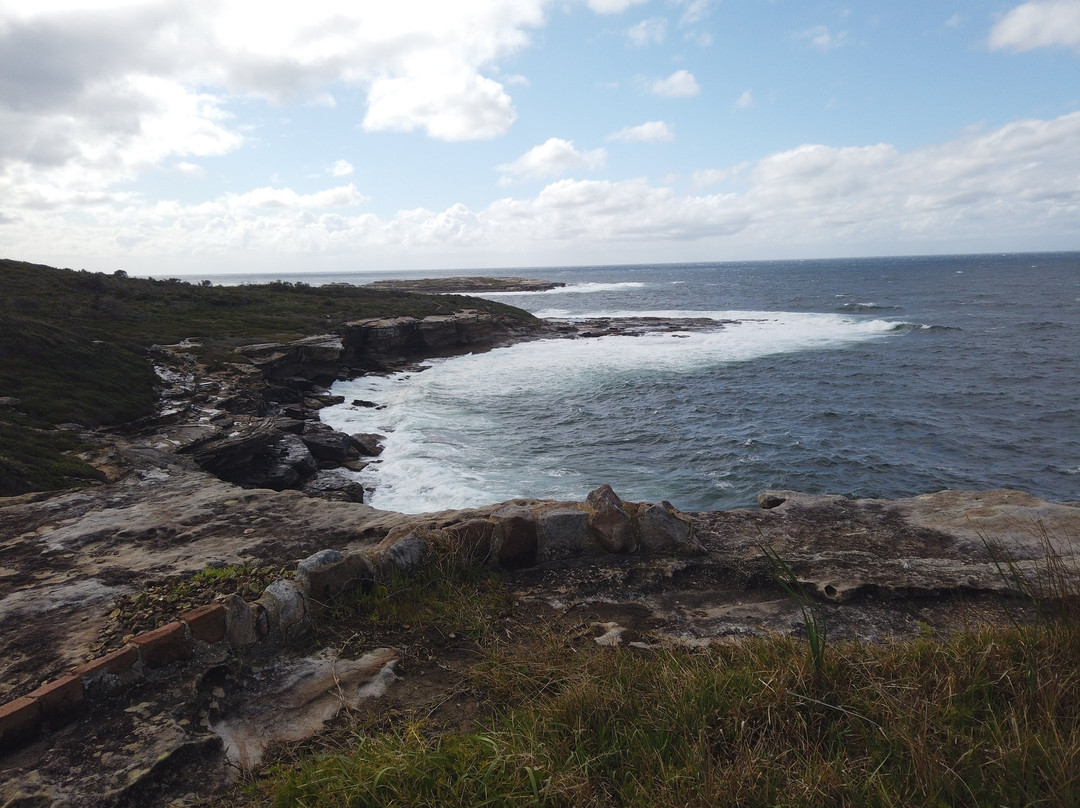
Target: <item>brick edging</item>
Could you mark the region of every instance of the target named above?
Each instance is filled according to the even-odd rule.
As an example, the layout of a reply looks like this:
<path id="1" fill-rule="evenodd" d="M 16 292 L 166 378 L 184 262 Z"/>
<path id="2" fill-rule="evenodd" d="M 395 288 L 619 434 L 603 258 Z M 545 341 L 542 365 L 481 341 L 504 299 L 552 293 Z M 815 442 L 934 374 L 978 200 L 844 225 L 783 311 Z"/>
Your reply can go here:
<path id="1" fill-rule="evenodd" d="M 208 646 L 224 639 L 226 630 L 225 607 L 220 603 L 212 603 L 184 612 L 173 622 L 136 636 L 126 646 L 77 667 L 69 674 L 39 687 L 27 694 L 0 706 L 0 750 L 10 750 L 38 737 L 43 729 L 56 730 L 81 716 L 91 696 L 112 692 L 144 678 L 146 670 L 162 667 L 172 662 L 192 658 L 199 645 Z"/>
<path id="2" fill-rule="evenodd" d="M 583 503 L 522 501 L 505 503 L 488 516 L 391 532 L 381 543 L 347 555 L 337 550 L 323 550 L 299 562 L 295 579 L 277 579 L 267 586 L 258 600 L 249 604 L 238 595 L 190 609 L 168 624 L 135 636 L 126 646 L 78 666 L 69 674 L 0 705 L 0 754 L 18 748 L 79 718 L 90 700 L 128 687 L 147 678 L 147 672 L 206 653 L 225 651 L 244 655 L 259 645 L 287 645 L 308 636 L 313 615 L 332 601 L 370 582 L 388 579 L 395 572 L 406 573 L 424 561 L 433 535 L 438 534 L 456 551 L 481 559 L 494 568 L 513 569 L 584 554 L 665 551 L 700 552 L 687 520 L 666 502 L 661 505 L 624 502 L 607 486 L 600 487 Z"/>

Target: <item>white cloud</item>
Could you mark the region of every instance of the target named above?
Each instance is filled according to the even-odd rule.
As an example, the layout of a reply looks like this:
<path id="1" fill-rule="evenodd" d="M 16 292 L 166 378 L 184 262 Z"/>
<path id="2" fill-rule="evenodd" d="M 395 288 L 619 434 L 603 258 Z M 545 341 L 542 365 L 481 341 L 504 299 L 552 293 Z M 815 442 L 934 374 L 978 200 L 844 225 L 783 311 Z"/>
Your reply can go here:
<path id="1" fill-rule="evenodd" d="M 240 194 L 228 194 L 218 201 L 207 203 L 205 210 L 227 210 L 280 209 L 301 210 L 346 207 L 362 204 L 366 199 L 351 182 L 349 185 L 327 189 L 310 194 L 301 194 L 289 188 L 262 187 Z"/>
<path id="2" fill-rule="evenodd" d="M 332 177 L 342 177 L 351 175 L 354 171 L 354 166 L 348 160 L 340 159 L 334 163 L 329 172 Z"/>
<path id="3" fill-rule="evenodd" d="M 834 50 L 845 45 L 848 39 L 848 32 L 842 31 L 834 33 L 826 25 L 817 25 L 799 32 L 796 37 L 807 42 L 816 49 L 823 52 Z"/>
<path id="4" fill-rule="evenodd" d="M 418 208 L 383 217 L 356 209 L 365 200 L 352 184 L 308 193 L 279 188 L 257 188 L 194 206 L 170 202 L 148 204 L 141 198 L 82 189 L 77 217 L 66 216 L 63 207 L 22 205 L 15 216 L 5 210 L 3 229 L 8 252 L 50 263 L 137 272 L 168 272 L 198 266 L 201 272 L 294 267 L 299 256 L 307 267 L 339 265 L 343 258 L 356 268 L 413 265 L 498 266 L 589 261 L 704 260 L 741 255 L 873 254 L 950 249 L 959 244 L 979 249 L 1077 249 L 1075 223 L 1080 215 L 1080 112 L 1048 120 L 1019 120 L 988 131 L 972 131 L 950 141 L 905 152 L 887 143 L 850 147 L 807 144 L 771 154 L 752 163 L 694 172 L 690 194 L 637 177 L 618 181 L 560 179 L 532 195 L 499 199 L 482 206 L 455 204 L 436 211 Z M 566 141 L 552 140 L 504 168 L 540 173 L 588 166 L 589 158 Z M 7 209 L 11 188 L 0 179 L 0 197 Z M 702 193 L 702 188 L 730 183 L 724 193 Z"/>
<path id="5" fill-rule="evenodd" d="M 186 157 L 220 155 L 241 147 L 250 135 L 224 112 L 237 99 L 260 99 L 271 104 L 298 103 L 327 106 L 336 103 L 330 89 L 351 88 L 367 95 L 365 130 L 421 131 L 445 140 L 487 139 L 504 133 L 516 118 L 513 102 L 495 75 L 501 61 L 529 45 L 529 31 L 544 24 L 544 13 L 551 0 L 460 0 L 452 4 L 430 0 L 398 0 L 390 5 L 342 0 L 275 6 L 272 14 L 253 0 L 220 0 L 210 3 L 162 3 L 155 0 L 40 0 L 0 7 L 0 175 L 33 174 L 39 191 L 56 198 L 79 193 L 82 184 L 100 189 L 131 180 L 141 172 Z"/>
<path id="6" fill-rule="evenodd" d="M 754 104 L 752 89 L 746 89 L 735 102 L 736 109 L 746 109 L 752 107 Z"/>
<path id="7" fill-rule="evenodd" d="M 679 5 L 684 6 L 684 10 L 680 20 L 680 25 L 686 26 L 699 24 L 708 14 L 711 3 L 710 0 L 677 0 Z"/>
<path id="8" fill-rule="evenodd" d="M 667 22 L 665 18 L 652 18 L 643 20 L 627 29 L 625 33 L 630 43 L 637 47 L 642 47 L 663 42 L 666 36 Z"/>
<path id="9" fill-rule="evenodd" d="M 505 186 L 519 180 L 540 179 L 559 176 L 578 168 L 583 168 L 593 170 L 601 168 L 606 164 L 606 152 L 603 148 L 584 152 L 577 150 L 571 141 L 552 137 L 543 144 L 533 148 L 511 163 L 500 165 L 496 168 L 503 174 L 499 183 Z"/>
<path id="10" fill-rule="evenodd" d="M 362 126 L 367 131 L 410 131 L 423 128 L 431 137 L 451 141 L 487 139 L 503 134 L 517 117 L 511 99 L 498 82 L 475 74 L 464 72 L 454 75 L 385 78 L 373 81 L 368 95 L 369 107 Z"/>
<path id="11" fill-rule="evenodd" d="M 607 15 L 619 14 L 631 7 L 648 2 L 648 0 L 587 0 L 587 4 L 590 9 L 596 13 Z"/>
<path id="12" fill-rule="evenodd" d="M 673 98 L 680 98 L 696 96 L 700 93 L 700 88 L 694 76 L 688 70 L 682 69 L 673 73 L 667 78 L 653 81 L 649 88 L 651 93 L 662 97 Z"/>
<path id="13" fill-rule="evenodd" d="M 1059 46 L 1080 48 L 1080 2 L 1076 0 L 1034 0 L 1022 4 L 1005 14 L 992 28 L 989 38 L 989 45 L 992 50 L 1009 50 L 1024 51 L 1045 47 Z"/>
<path id="14" fill-rule="evenodd" d="M 637 126 L 626 127 L 609 135 L 605 140 L 610 141 L 655 143 L 672 141 L 674 137 L 674 131 L 665 121 L 650 121 Z"/>
<path id="15" fill-rule="evenodd" d="M 181 161 L 175 165 L 175 169 L 181 173 L 194 178 L 201 178 L 205 177 L 205 171 L 201 166 L 185 161 Z"/>

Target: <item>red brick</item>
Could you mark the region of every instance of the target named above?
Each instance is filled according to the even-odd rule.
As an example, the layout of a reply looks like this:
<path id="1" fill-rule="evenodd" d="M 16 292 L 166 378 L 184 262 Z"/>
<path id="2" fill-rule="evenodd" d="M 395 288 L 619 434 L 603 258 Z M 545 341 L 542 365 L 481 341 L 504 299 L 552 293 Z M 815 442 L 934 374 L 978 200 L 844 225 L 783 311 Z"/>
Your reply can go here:
<path id="1" fill-rule="evenodd" d="M 85 680 L 97 677 L 102 674 L 109 674 L 124 678 L 133 676 L 132 666 L 138 661 L 138 648 L 133 645 L 128 645 L 123 648 L 81 665 L 74 670 L 73 675 L 81 676 Z"/>
<path id="2" fill-rule="evenodd" d="M 177 620 L 159 628 L 134 637 L 132 642 L 137 646 L 143 665 L 150 668 L 160 667 L 191 656 L 191 646 L 187 639 L 185 625 Z"/>
<path id="3" fill-rule="evenodd" d="M 41 706 L 36 699 L 25 696 L 0 705 L 0 749 L 9 749 L 30 738 L 37 733 L 41 725 Z"/>
<path id="4" fill-rule="evenodd" d="M 39 702 L 42 713 L 54 727 L 64 725 L 81 714 L 85 693 L 81 677 L 74 675 L 69 675 L 40 687 L 28 694 L 28 698 L 34 698 Z"/>
<path id="5" fill-rule="evenodd" d="M 180 620 L 188 625 L 191 639 L 209 643 L 216 643 L 222 641 L 225 637 L 226 628 L 224 607 L 218 602 L 197 607 L 180 615 Z"/>

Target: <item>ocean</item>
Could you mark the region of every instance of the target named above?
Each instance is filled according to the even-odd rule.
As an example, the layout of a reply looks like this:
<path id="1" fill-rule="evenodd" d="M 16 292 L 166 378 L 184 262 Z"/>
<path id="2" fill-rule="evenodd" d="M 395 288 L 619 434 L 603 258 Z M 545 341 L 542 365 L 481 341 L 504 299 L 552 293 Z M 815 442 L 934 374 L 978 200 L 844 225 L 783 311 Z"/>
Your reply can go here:
<path id="1" fill-rule="evenodd" d="M 625 500 L 669 501 L 685 511 L 754 506 L 762 489 L 786 489 L 860 497 L 898 498 L 946 489 L 1018 488 L 1051 500 L 1080 500 L 1080 253 L 609 266 L 303 277 L 311 283 L 462 274 L 519 275 L 567 283 L 551 292 L 486 295 L 545 317 L 633 316 L 708 317 L 724 322 L 716 330 L 530 342 L 477 354 L 429 362 L 426 370 L 337 383 L 334 393 L 377 403 L 377 409 L 340 405 L 322 411 L 323 420 L 342 431 L 385 434 L 385 452 L 360 474 L 374 507 L 410 513 L 484 505 L 522 496 L 576 501 L 606 482 Z"/>

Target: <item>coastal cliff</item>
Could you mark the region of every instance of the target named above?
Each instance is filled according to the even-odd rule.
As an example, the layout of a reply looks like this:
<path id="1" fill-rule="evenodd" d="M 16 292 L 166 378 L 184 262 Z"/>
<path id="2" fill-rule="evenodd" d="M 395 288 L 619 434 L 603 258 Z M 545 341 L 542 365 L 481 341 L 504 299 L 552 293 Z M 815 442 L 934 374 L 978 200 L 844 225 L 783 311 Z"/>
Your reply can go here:
<path id="1" fill-rule="evenodd" d="M 227 788 L 230 772 L 257 766 L 270 737 L 289 744 L 318 731 L 342 706 L 361 711 L 361 694 L 377 694 L 409 716 L 417 709 L 470 727 L 477 718 L 461 706 L 486 704 L 463 684 L 477 657 L 546 629 L 566 632 L 581 650 L 614 647 L 646 654 L 723 646 L 742 636 L 805 635 L 810 614 L 827 623 L 833 639 L 868 642 L 953 634 L 973 624 L 998 625 L 1039 612 L 1025 581 L 1073 586 L 1080 550 L 1080 508 L 1015 491 L 935 492 L 898 500 L 857 500 L 787 491 L 762 492 L 758 508 L 683 514 L 666 502 L 628 502 L 602 483 L 580 503 L 523 499 L 466 510 L 409 516 L 372 509 L 348 474 L 379 453 L 378 436 L 338 434 L 318 422 L 318 409 L 335 400 L 325 388 L 337 378 L 409 367 L 424 359 L 486 349 L 538 336 L 575 338 L 669 327 L 663 322 L 544 323 L 467 303 L 452 311 L 339 319 L 332 331 L 277 340 L 176 339 L 147 349 L 160 384 L 155 411 L 107 429 L 82 430 L 78 456 L 100 479 L 89 487 L 29 492 L 0 499 L 0 800 L 3 804 L 162 805 Z M 372 621 L 384 602 L 417 594 L 398 584 L 414 575 L 434 590 L 465 569 L 486 628 L 463 625 L 464 604 L 450 623 L 402 618 L 390 626 Z M 338 694 L 327 703 L 308 687 Z M 721 327 L 712 321 L 678 327 Z"/>

